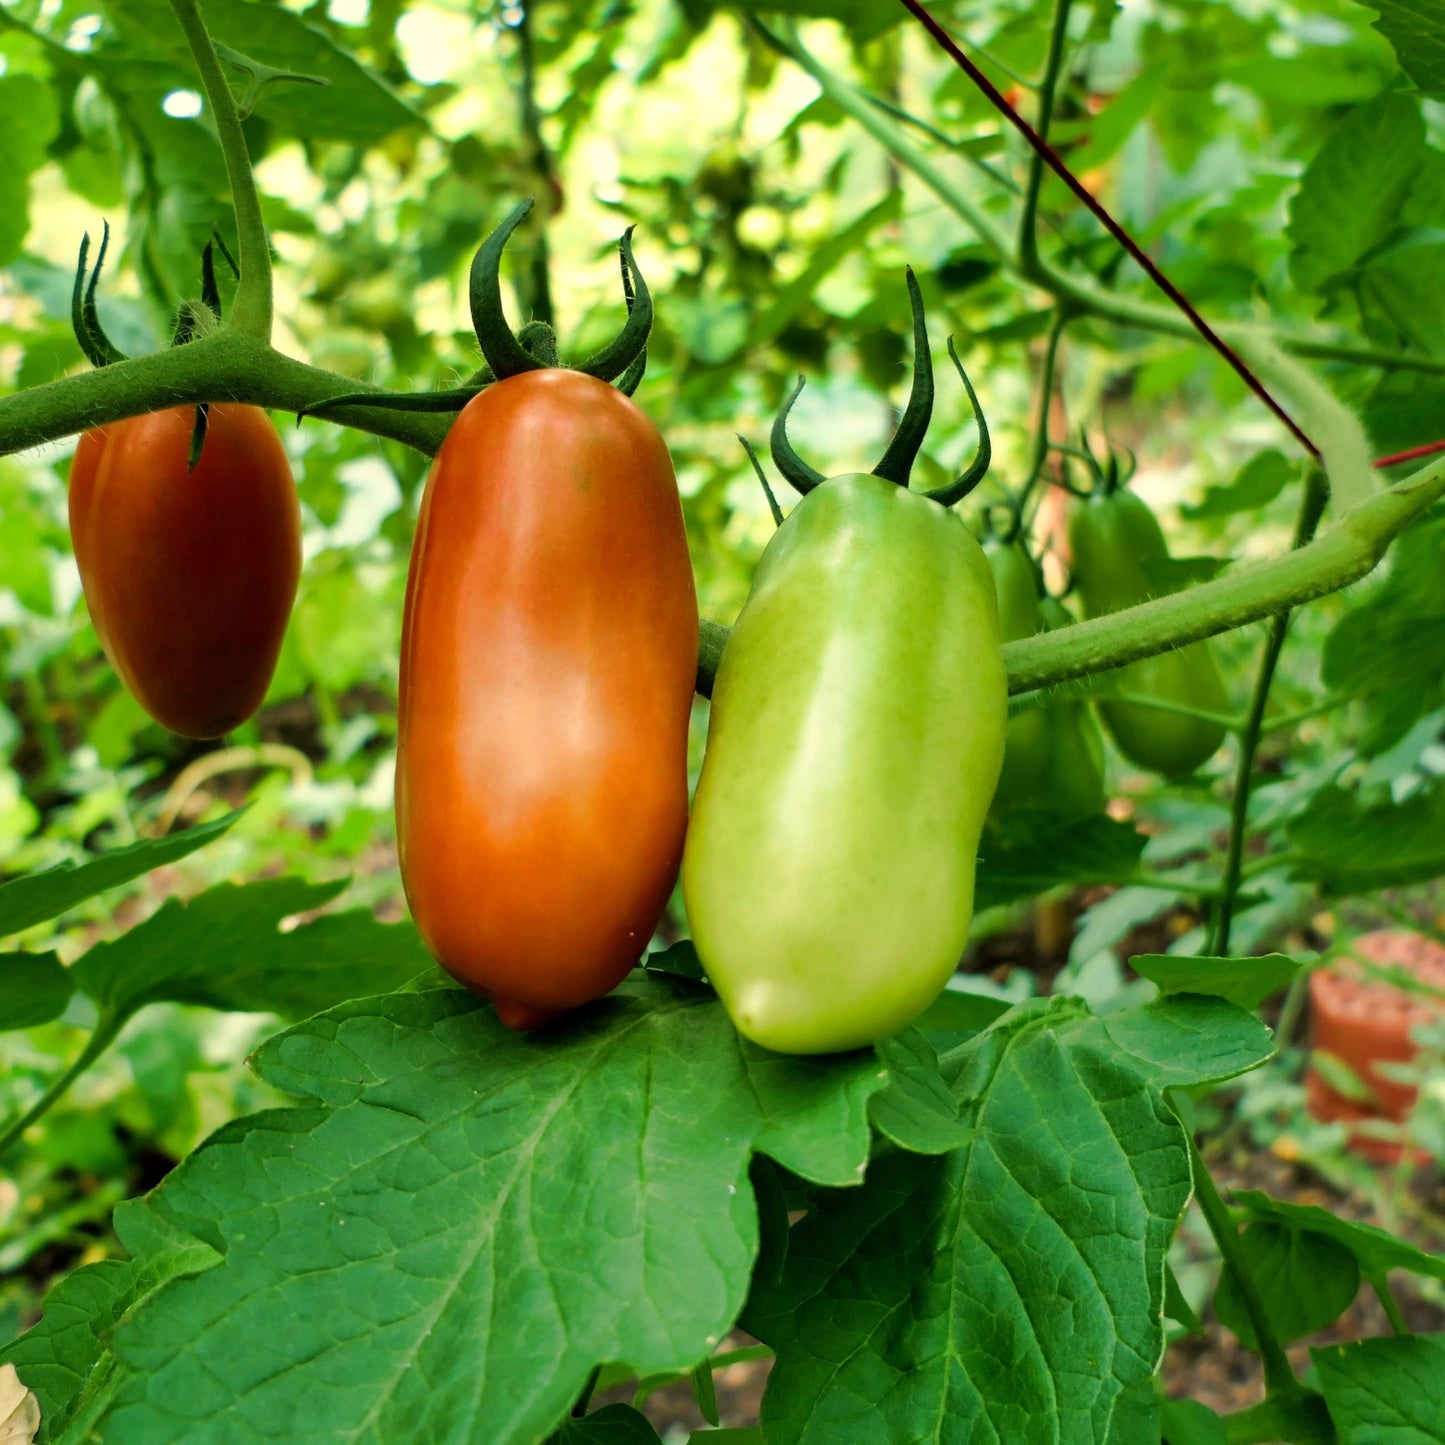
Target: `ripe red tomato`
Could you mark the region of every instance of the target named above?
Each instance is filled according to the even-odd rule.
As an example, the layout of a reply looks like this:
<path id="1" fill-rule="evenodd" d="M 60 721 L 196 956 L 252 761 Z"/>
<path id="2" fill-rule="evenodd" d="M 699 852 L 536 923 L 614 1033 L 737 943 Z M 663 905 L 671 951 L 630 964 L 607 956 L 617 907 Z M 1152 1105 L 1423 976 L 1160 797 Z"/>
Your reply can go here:
<path id="1" fill-rule="evenodd" d="M 193 471 L 186 469 L 195 414 L 191 406 L 180 406 L 106 425 L 82 436 L 71 467 L 69 501 L 72 542 L 90 614 L 107 656 L 131 692 L 151 716 L 175 733 L 200 739 L 221 736 L 256 712 L 270 683 L 296 591 L 301 561 L 299 505 L 290 467 L 279 436 L 262 410 L 248 404 L 212 403 L 202 453 Z"/>
<path id="2" fill-rule="evenodd" d="M 687 812 L 686 747 L 698 649 L 698 612 L 681 508 L 670 457 L 657 429 L 624 394 L 579 372 L 552 368 L 521 373 L 487 388 L 464 407 L 437 456 L 424 495 L 408 580 L 401 654 L 396 802 L 401 871 L 413 916 L 433 955 L 459 980 L 489 997 L 506 1025 L 524 1029 L 606 993 L 637 963 L 662 913 L 679 869 Z"/>

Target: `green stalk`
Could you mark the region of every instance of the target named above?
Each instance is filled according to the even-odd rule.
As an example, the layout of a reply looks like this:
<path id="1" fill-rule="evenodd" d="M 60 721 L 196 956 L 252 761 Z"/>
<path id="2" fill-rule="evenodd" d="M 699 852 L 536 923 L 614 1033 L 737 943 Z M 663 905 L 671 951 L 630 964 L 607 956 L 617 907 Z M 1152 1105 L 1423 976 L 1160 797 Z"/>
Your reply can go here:
<path id="1" fill-rule="evenodd" d="M 269 244 L 240 117 L 200 11 L 198 0 L 170 0 L 171 7 L 190 47 L 209 106 L 225 162 L 238 234 L 240 278 L 231 311 L 230 326 L 233 330 L 268 342 L 271 337 L 273 312 L 272 280 Z"/>
<path id="2" fill-rule="evenodd" d="M 1218 1246 L 1226 1268 L 1232 1275 L 1243 1309 L 1256 1338 L 1263 1365 L 1267 1390 L 1271 1393 L 1297 1390 L 1296 1379 L 1266 1311 L 1257 1284 L 1244 1259 L 1238 1228 L 1222 1199 L 1199 1152 L 1191 1131 L 1181 1118 L 1194 1178 L 1195 1195 L 1207 1225 Z"/>
<path id="3" fill-rule="evenodd" d="M 1049 435 L 1049 416 L 1057 378 L 1058 356 L 1062 336 L 1072 314 L 1068 307 L 1059 304 L 1055 309 L 1048 334 L 1040 375 L 1039 409 L 1035 424 L 1034 447 L 1029 473 L 1018 496 L 1017 503 L 1020 522 L 1030 497 L 1043 473 L 1050 450 Z"/>
<path id="4" fill-rule="evenodd" d="M 1232 629 L 1343 588 L 1373 570 L 1395 536 L 1445 494 L 1445 459 L 1440 459 L 1397 486 L 1374 495 L 1344 513 L 1330 529 L 1305 546 L 1271 561 L 1243 564 L 1206 583 L 1118 612 L 1004 645 L 1011 693 L 1025 692 L 1111 668 Z"/>
<path id="5" fill-rule="evenodd" d="M 1240 732 L 1246 727 L 1246 719 L 1236 715 L 1217 713 L 1161 698 L 1136 694 L 1126 691 L 1116 692 L 1100 692 L 1094 695 L 1097 701 L 1118 701 L 1195 719 L 1222 727 L 1231 732 Z"/>
<path id="6" fill-rule="evenodd" d="M 306 410 L 333 396 L 368 389 L 353 380 L 284 356 L 257 337 L 228 330 L 184 345 L 69 376 L 0 398 L 0 455 L 23 450 L 114 420 L 174 405 L 232 399 L 292 413 Z M 450 415 L 422 414 L 356 405 L 327 412 L 327 419 L 408 444 L 426 455 L 434 455 L 454 419 Z"/>
<path id="7" fill-rule="evenodd" d="M 1380 1302 L 1395 1335 L 1404 1336 L 1411 1333 L 1390 1288 L 1386 1276 L 1367 1276 L 1367 1279 Z"/>
<path id="8" fill-rule="evenodd" d="M 1052 21 L 1044 75 L 1040 88 L 1040 107 L 1035 129 L 1042 140 L 1047 142 L 1064 54 L 1071 0 L 1056 0 Z M 1038 205 L 1045 169 L 1043 156 L 1036 150 L 1030 152 L 1030 162 L 1017 235 L 1017 254 L 1021 268 L 1026 271 L 1036 270 L 1040 262 L 1037 234 Z"/>
<path id="9" fill-rule="evenodd" d="M 1222 897 L 1211 924 L 1210 940 L 1204 952 L 1216 956 L 1227 956 L 1235 902 L 1239 888 L 1254 763 L 1261 736 L 1264 713 L 1291 616 L 1287 609 L 1272 617 L 1239 747 L 1234 786 Z M 1316 467 L 1309 467 L 1292 547 L 1295 551 L 1310 544 L 1330 495 L 1322 472 Z"/>
<path id="10" fill-rule="evenodd" d="M 548 188 L 553 184 L 551 159 L 541 129 L 541 112 L 536 100 L 536 70 L 532 31 L 532 0 L 521 0 L 518 19 L 515 29 L 521 75 L 519 101 L 521 128 L 531 151 L 531 162 L 539 180 Z M 550 278 L 550 250 L 546 231 L 547 209 L 545 204 L 537 216 L 537 237 L 528 262 L 528 301 L 532 320 L 555 325 Z"/>
<path id="11" fill-rule="evenodd" d="M 51 1109 L 65 1094 L 79 1077 L 106 1051 L 119 1033 L 123 1020 L 113 1015 L 102 1015 L 85 1047 L 69 1067 L 56 1078 L 31 1108 L 14 1120 L 0 1134 L 0 1159 L 19 1141 L 25 1132 Z"/>

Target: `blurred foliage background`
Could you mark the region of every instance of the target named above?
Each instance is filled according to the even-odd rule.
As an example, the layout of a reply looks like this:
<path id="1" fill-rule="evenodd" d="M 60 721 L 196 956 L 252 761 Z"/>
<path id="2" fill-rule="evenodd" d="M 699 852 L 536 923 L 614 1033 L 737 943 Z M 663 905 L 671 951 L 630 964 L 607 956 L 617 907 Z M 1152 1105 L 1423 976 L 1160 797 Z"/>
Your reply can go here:
<path id="1" fill-rule="evenodd" d="M 736 11 L 694 0 L 536 0 L 498 5 L 370 0 L 282 5 L 206 0 L 213 34 L 264 62 L 326 76 L 328 88 L 268 87 L 246 123 L 276 257 L 278 345 L 340 375 L 413 391 L 455 384 L 478 363 L 464 305 L 466 270 L 479 239 L 526 193 L 540 204 L 511 249 L 514 318 L 556 319 L 566 354 L 581 354 L 614 331 L 623 312 L 614 241 L 628 223 L 659 307 L 649 372 L 637 399 L 665 432 L 678 468 L 704 616 L 731 620 L 773 526 L 736 434 L 760 444 L 795 374 L 808 376 L 792 432 L 802 454 L 828 473 L 871 466 L 891 431 L 910 368 L 904 265 L 918 270 L 937 354 L 953 335 L 994 430 L 995 469 L 968 509 L 977 523 L 1030 473 L 1051 297 L 1020 278 L 915 165 L 868 133 Z M 1077 6 L 1051 137 L 1072 166 L 1207 315 L 1336 328 L 1342 340 L 1432 362 L 1432 370 L 1314 362 L 1340 396 L 1361 408 L 1379 454 L 1435 440 L 1445 416 L 1445 105 L 1414 96 L 1370 10 L 1346 0 L 1264 4 L 1251 0 L 1094 0 Z M 0 460 L 0 870 L 31 871 L 250 799 L 251 810 L 222 842 L 142 883 L 117 912 L 94 905 L 59 936 L 64 957 L 146 915 L 165 892 L 278 871 L 355 879 L 347 900 L 401 915 L 391 820 L 397 645 L 407 557 L 426 461 L 403 447 L 321 422 L 276 417 L 299 476 L 307 556 L 298 607 L 266 709 L 221 746 L 185 743 L 150 724 L 107 666 L 86 616 L 65 525 L 68 443 Z M 232 239 L 224 174 L 179 33 L 161 0 L 5 0 L 0 18 L 0 387 L 20 390 L 84 365 L 68 324 L 73 261 L 82 233 L 113 230 L 99 310 L 114 339 L 131 353 L 164 345 L 178 301 L 199 292 L 198 255 L 213 226 Z M 242 1062 L 267 1017 L 151 1007 L 48 1120 L 16 1176 L 0 1179 L 0 1338 L 8 1337 L 50 1272 L 110 1247 L 103 1225 L 115 1200 L 143 1189 L 219 1122 L 267 1102 Z M 1245 556 L 1278 550 L 1290 535 L 1298 470 L 1281 430 L 1217 356 L 1189 339 L 1082 317 L 1064 335 L 1050 431 L 1134 454 L 1137 489 L 1165 515 L 1176 553 Z M 1015 227 L 1029 160 L 1022 141 L 891 0 L 791 0 L 806 50 L 927 161 L 932 178 L 1007 233 Z M 1375 689 L 1263 746 L 1262 828 L 1350 763 L 1398 799 L 1440 771 L 1440 673 L 1433 651 L 1404 701 Z M 1125 988 L 1123 939 L 1152 926 L 1159 948 L 1200 942 L 1190 898 L 1155 886 L 1073 897 L 1062 935 L 1049 938 L 1018 904 L 980 919 L 983 983 L 1020 993 L 1058 982 L 1106 1001 Z M 1218 859 L 1229 749 L 1198 780 L 1168 788 L 1114 767 L 1115 812 L 1146 823 L 1153 863 Z M 1033 115 L 1051 9 L 1025 0 L 974 0 L 940 8 L 994 83 Z M 1129 296 L 1155 299 L 1145 279 L 1052 177 L 1041 192 L 1041 247 L 1056 265 Z M 1236 950 L 1326 942 L 1335 927 L 1313 885 L 1284 870 L 1258 878 Z M 84 1001 L 58 1023 L 4 1037 L 0 1116 L 10 1115 L 77 1050 Z M 1281 713 L 1319 701 L 1325 640 L 1353 603 L 1332 598 L 1299 616 L 1275 690 Z M 958 380 L 943 367 L 921 481 L 937 485 L 972 454 L 974 427 Z M 1253 627 L 1219 642 L 1236 707 L 1246 704 L 1261 632 Z M 1278 1136 L 1293 1098 L 1256 1093 L 1262 1139 Z M 1364 145 L 1373 157 L 1368 195 L 1353 169 L 1332 193 L 1330 169 Z M 1433 919 L 1434 892 L 1409 901 Z"/>

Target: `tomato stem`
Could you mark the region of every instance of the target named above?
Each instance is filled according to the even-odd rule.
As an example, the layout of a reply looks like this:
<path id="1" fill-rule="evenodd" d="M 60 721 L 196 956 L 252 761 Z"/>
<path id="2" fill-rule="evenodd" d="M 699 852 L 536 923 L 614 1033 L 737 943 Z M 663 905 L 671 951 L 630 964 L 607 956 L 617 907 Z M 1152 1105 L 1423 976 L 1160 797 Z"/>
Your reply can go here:
<path id="1" fill-rule="evenodd" d="M 0 1158 L 18 1142 L 26 1131 L 52 1108 L 77 1080 L 106 1050 L 118 1035 L 122 1020 L 109 1013 L 103 1013 L 81 1053 L 49 1086 L 34 1104 L 0 1132 Z"/>
<path id="2" fill-rule="evenodd" d="M 239 252 L 240 279 L 232 310 L 232 326 L 238 331 L 269 342 L 272 328 L 273 292 L 269 245 L 240 116 L 223 72 L 215 46 L 205 26 L 197 0 L 170 0 L 170 4 L 190 48 L 211 113 L 224 159 L 237 228 Z"/>

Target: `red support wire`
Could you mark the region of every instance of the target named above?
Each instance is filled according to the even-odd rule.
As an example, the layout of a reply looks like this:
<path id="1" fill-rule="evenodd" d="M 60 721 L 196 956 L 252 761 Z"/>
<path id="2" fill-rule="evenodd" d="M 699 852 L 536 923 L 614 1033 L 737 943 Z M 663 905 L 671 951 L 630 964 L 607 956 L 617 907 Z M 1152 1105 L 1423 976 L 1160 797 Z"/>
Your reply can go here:
<path id="1" fill-rule="evenodd" d="M 1445 452 L 1445 439 L 1443 439 L 1375 460 L 1372 465 L 1377 469 L 1383 469 L 1398 464 Z"/>
<path id="2" fill-rule="evenodd" d="M 944 28 L 919 0 L 900 1 L 924 26 L 938 45 L 947 53 L 1006 120 L 1020 132 L 1031 147 L 1185 316 L 1199 333 L 1316 460 L 1321 459 L 1318 448 L 1229 345 L 1209 325 L 1188 300 L 1114 218 L 1080 182 L 1060 156 L 1008 102 L 984 73 L 967 57 Z"/>

